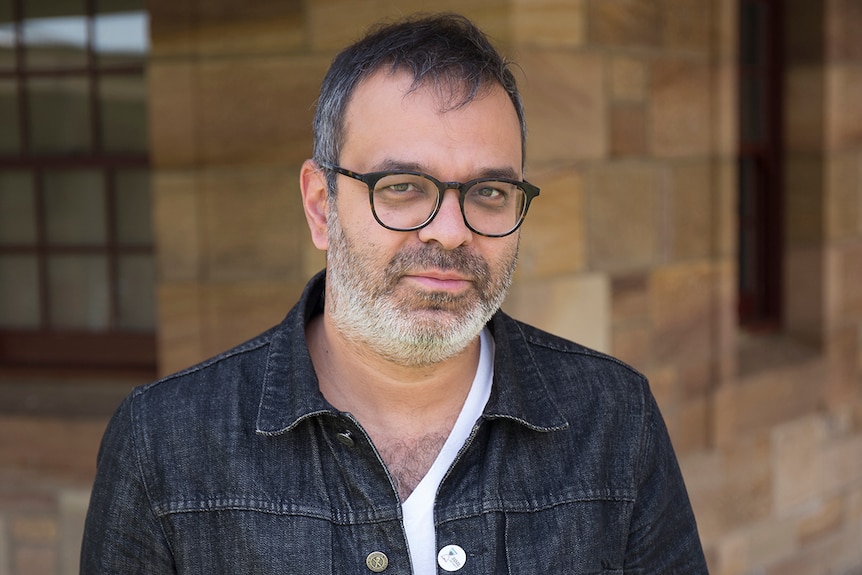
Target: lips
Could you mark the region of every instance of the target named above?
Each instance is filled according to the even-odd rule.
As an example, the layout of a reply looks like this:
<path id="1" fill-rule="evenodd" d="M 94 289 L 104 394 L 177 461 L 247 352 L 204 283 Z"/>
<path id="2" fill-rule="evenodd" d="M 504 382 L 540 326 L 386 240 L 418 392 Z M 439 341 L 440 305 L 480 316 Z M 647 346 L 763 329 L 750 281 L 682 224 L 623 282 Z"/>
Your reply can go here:
<path id="1" fill-rule="evenodd" d="M 424 278 L 444 282 L 469 282 L 473 279 L 455 271 L 435 270 L 423 270 L 421 271 L 411 271 L 404 275 Z"/>
<path id="2" fill-rule="evenodd" d="M 435 290 L 452 291 L 459 291 L 464 289 L 472 284 L 472 279 L 458 273 L 453 272 L 435 271 L 412 271 L 402 276 L 412 280 L 429 289 Z"/>

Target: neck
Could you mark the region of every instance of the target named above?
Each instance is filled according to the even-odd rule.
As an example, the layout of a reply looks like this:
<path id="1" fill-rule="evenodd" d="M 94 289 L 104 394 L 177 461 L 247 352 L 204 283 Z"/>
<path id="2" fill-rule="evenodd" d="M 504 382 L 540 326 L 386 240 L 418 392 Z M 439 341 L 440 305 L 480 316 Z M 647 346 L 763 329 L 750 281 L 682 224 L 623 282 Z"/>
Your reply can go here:
<path id="1" fill-rule="evenodd" d="M 323 396 L 339 410 L 352 413 L 371 434 L 384 436 L 401 435 L 414 436 L 437 428 L 451 429 L 469 392 L 479 361 L 480 345 L 478 336 L 459 354 L 445 361 L 429 366 L 405 366 L 396 364 L 343 337 L 324 313 L 313 320 L 307 328 L 309 347 Z"/>

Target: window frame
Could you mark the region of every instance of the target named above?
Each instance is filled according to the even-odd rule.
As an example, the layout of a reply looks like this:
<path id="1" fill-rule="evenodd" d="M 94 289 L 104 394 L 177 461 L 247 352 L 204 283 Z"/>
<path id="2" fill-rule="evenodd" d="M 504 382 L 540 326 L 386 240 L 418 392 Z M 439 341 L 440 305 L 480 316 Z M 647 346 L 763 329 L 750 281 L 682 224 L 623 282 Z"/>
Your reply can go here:
<path id="1" fill-rule="evenodd" d="M 738 320 L 742 328 L 751 331 L 777 331 L 782 328 L 784 312 L 784 196 L 783 103 L 784 40 L 783 33 L 784 9 L 782 0 L 739 0 L 739 55 L 738 67 L 739 123 L 738 159 L 737 164 L 739 180 L 738 197 Z M 745 35 L 753 29 L 744 24 L 746 6 L 760 7 L 764 13 L 762 34 Z M 752 116 L 744 114 L 747 105 L 762 122 L 759 138 L 750 138 L 745 121 Z M 756 45 L 761 51 L 761 63 L 753 65 L 745 60 L 746 41 Z M 763 89 L 758 101 L 752 101 L 752 83 L 756 83 Z"/>
<path id="2" fill-rule="evenodd" d="M 146 55 L 138 62 L 98 63 L 95 49 L 97 12 L 94 0 L 84 0 L 87 35 L 85 62 L 80 66 L 26 68 L 25 44 L 22 37 L 25 18 L 25 0 L 11 0 L 13 26 L 15 30 L 14 66 L 0 69 L 0 80 L 13 80 L 17 85 L 19 153 L 0 155 L 0 171 L 21 171 L 32 175 L 34 185 L 36 238 L 34 243 L 0 245 L 0 255 L 26 255 L 36 257 L 38 276 L 39 325 L 36 329 L 0 328 L 0 368 L 51 368 L 131 370 L 156 373 L 156 338 L 154 328 L 142 330 L 125 329 L 120 326 L 119 263 L 121 257 L 128 255 L 155 256 L 153 242 L 130 245 L 119 242 L 117 226 L 117 174 L 122 170 L 151 170 L 149 152 L 106 152 L 102 136 L 99 83 L 101 79 L 134 76 L 146 77 Z M 90 152 L 82 154 L 33 153 L 28 99 L 27 84 L 33 79 L 76 77 L 85 79 L 88 89 L 91 141 Z M 49 258 L 56 255 L 81 255 L 96 254 L 106 257 L 109 294 L 107 328 L 103 330 L 61 329 L 53 326 L 48 281 Z M 47 235 L 44 176 L 49 172 L 87 170 L 99 172 L 104 181 L 105 223 L 107 232 L 104 242 L 94 245 L 49 243 Z"/>

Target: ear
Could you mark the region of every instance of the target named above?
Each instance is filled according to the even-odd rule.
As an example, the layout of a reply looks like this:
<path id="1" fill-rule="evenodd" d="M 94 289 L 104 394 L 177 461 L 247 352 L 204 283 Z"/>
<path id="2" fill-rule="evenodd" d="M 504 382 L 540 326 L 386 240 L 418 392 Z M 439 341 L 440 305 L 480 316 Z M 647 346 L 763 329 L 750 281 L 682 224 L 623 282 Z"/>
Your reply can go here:
<path id="1" fill-rule="evenodd" d="M 300 184 L 304 211 L 310 230 L 313 243 L 319 250 L 328 250 L 328 243 L 327 224 L 328 192 L 325 175 L 318 165 L 311 160 L 306 160 L 301 167 L 300 176 Z"/>

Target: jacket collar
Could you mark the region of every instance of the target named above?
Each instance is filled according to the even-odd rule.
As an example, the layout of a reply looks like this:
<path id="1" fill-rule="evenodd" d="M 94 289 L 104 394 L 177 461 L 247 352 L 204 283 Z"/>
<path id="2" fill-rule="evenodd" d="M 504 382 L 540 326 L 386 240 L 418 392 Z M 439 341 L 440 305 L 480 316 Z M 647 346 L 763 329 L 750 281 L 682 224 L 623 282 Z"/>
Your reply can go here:
<path id="1" fill-rule="evenodd" d="M 337 416 L 339 412 L 321 395 L 305 337 L 305 327 L 311 318 L 323 310 L 325 275 L 323 271 L 313 277 L 304 290 L 300 299 L 281 324 L 273 333 L 268 352 L 257 419 L 257 432 L 264 435 L 277 435 L 289 431 L 306 418 L 324 415 Z M 488 325 L 495 339 L 495 358 L 493 387 L 483 417 L 491 419 L 503 418 L 513 420 L 535 431 L 552 431 L 566 428 L 568 424 L 551 396 L 541 370 L 532 353 L 520 324 L 499 310 Z"/>

